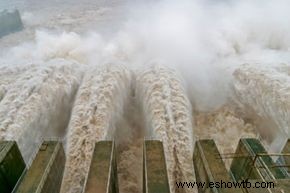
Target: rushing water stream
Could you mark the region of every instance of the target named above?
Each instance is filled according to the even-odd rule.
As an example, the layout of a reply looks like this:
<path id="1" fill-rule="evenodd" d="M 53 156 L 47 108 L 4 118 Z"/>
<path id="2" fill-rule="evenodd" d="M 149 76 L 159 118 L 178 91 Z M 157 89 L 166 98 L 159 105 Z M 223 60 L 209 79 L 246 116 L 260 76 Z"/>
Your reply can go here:
<path id="1" fill-rule="evenodd" d="M 144 138 L 158 139 L 163 141 L 168 167 L 168 174 L 172 193 L 178 192 L 174 185 L 174 181 L 187 181 L 194 180 L 192 161 L 192 153 L 195 140 L 203 138 L 214 138 L 221 153 L 229 153 L 233 152 L 240 137 L 260 137 L 265 145 L 273 152 L 279 152 L 289 134 L 289 103 L 290 25 L 289 0 L 267 0 L 262 2 L 258 0 L 231 1 L 169 0 L 152 1 L 106 0 L 50 0 L 46 1 L 30 0 L 0 0 L 0 10 L 18 8 L 24 25 L 24 30 L 0 38 L 0 139 L 11 139 L 17 141 L 26 162 L 30 163 L 43 138 L 63 138 L 67 159 L 62 187 L 62 193 L 80 193 L 85 183 L 95 141 L 107 139 L 115 139 L 119 153 L 117 157 L 120 193 L 142 193 L 142 146 Z M 231 160 L 225 160 L 228 167 Z"/>

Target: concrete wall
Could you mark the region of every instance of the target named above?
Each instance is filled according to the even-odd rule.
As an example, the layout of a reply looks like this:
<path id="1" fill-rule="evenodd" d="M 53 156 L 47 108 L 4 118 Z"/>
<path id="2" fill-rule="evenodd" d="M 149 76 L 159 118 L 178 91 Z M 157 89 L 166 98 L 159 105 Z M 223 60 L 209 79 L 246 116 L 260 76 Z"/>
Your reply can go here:
<path id="1" fill-rule="evenodd" d="M 23 29 L 23 23 L 22 23 L 20 15 L 18 10 L 14 10 L 13 12 L 10 12 L 6 10 L 5 10 L 1 12 L 0 13 L 0 38 L 4 36 L 13 32 L 19 31 Z"/>

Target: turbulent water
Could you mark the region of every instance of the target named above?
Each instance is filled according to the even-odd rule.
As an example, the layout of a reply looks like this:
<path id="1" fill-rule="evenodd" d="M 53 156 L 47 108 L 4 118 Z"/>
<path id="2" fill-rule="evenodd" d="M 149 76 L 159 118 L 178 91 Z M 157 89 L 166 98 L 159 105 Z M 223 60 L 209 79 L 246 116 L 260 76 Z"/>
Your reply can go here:
<path id="1" fill-rule="evenodd" d="M 254 120 L 257 124 L 258 130 L 261 135 L 262 139 L 264 139 L 266 144 L 269 144 L 269 150 L 273 152 L 279 152 L 290 136 L 289 121 L 289 102 L 290 86 L 289 88 L 290 79 L 287 65 L 281 64 L 274 67 L 265 67 L 257 65 L 256 66 L 246 65 L 235 71 L 234 75 L 237 80 L 234 85 L 235 94 L 239 104 L 246 110 L 247 117 Z"/>
<path id="2" fill-rule="evenodd" d="M 123 112 L 123 105 L 129 91 L 130 85 L 130 72 L 119 65 L 112 65 L 108 64 L 91 70 L 85 74 L 82 84 L 77 95 L 68 129 L 67 144 L 67 158 L 65 172 L 63 181 L 62 192 L 81 192 L 84 185 L 85 179 L 89 170 L 95 143 L 101 140 L 109 140 L 113 139 L 113 134 L 115 130 L 115 126 L 116 122 Z"/>
<path id="3" fill-rule="evenodd" d="M 142 144 L 144 138 L 158 139 L 163 141 L 168 169 L 171 193 L 178 192 L 173 182 L 194 180 L 192 161 L 192 153 L 195 140 L 203 138 L 214 138 L 221 153 L 233 153 L 240 137 L 259 137 L 270 151 L 279 152 L 290 134 L 289 119 L 290 32 L 290 15 L 288 9 L 290 5 L 289 0 L 246 0 L 240 1 L 162 0 L 156 1 L 102 0 L 98 1 L 88 0 L 52 0 L 48 1 L 26 0 L 1 0 L 0 9 L 19 9 L 24 26 L 22 31 L 0 38 L 0 139 L 17 140 L 26 163 L 30 163 L 41 141 L 46 138 L 58 138 L 64 141 L 67 159 L 62 187 L 62 192 L 75 193 L 82 192 L 88 171 L 95 142 L 104 139 L 115 139 L 118 153 L 117 158 L 120 193 L 142 193 Z M 230 160 L 225 160 L 228 167 Z"/>
<path id="4" fill-rule="evenodd" d="M 139 96 L 140 103 L 143 104 L 143 113 L 146 118 L 146 137 L 148 138 L 159 139 L 163 141 L 164 149 L 166 157 L 171 192 L 178 192 L 174 185 L 176 181 L 193 181 L 193 175 L 192 154 L 193 144 L 192 123 L 191 106 L 183 86 L 179 78 L 172 70 L 160 66 L 156 66 L 142 73 L 137 79 L 137 92 Z"/>
<path id="5" fill-rule="evenodd" d="M 196 112 L 194 115 L 194 119 L 196 127 L 194 127 L 194 132 L 198 139 L 214 139 L 217 146 L 223 158 L 227 168 L 229 169 L 232 160 L 230 154 L 234 153 L 238 144 L 240 137 L 247 138 L 253 138 L 257 137 L 256 127 L 251 123 L 247 122 L 240 117 L 237 113 L 237 111 L 230 106 L 226 105 L 214 111 L 205 113 L 203 112 Z"/>
<path id="6" fill-rule="evenodd" d="M 19 68 L 15 68 L 15 71 L 9 68 L 1 68 L 6 73 L 2 75 L 6 81 L 1 84 L 2 91 L 1 96 L 0 112 L 1 116 L 0 133 L 0 139 L 16 140 L 18 143 L 24 158 L 27 163 L 31 162 L 31 157 L 40 142 L 42 137 L 48 137 L 62 136 L 65 132 L 65 128 L 69 120 L 71 107 L 80 81 L 80 72 L 75 64 L 60 60 L 54 60 L 44 65 L 37 65 L 29 64 Z"/>

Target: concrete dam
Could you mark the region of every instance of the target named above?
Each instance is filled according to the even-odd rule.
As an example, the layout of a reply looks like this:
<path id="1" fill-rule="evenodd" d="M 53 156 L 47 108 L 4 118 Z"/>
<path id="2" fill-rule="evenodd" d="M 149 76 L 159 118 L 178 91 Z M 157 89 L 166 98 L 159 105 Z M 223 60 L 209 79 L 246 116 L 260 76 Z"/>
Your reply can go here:
<path id="1" fill-rule="evenodd" d="M 267 0 L 263 3 L 258 0 L 231 1 L 169 0 L 148 1 L 114 0 L 52 0 L 48 1 L 26 0 L 2 0 L 0 4 L 0 193 L 204 193 L 286 193 L 290 192 L 290 38 L 290 25 L 289 2 L 285 0 Z"/>

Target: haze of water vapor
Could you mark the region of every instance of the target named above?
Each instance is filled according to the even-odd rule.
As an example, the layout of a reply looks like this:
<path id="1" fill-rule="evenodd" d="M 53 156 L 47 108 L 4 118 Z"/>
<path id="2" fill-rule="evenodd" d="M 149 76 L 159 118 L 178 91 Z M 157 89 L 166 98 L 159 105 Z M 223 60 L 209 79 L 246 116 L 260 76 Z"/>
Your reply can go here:
<path id="1" fill-rule="evenodd" d="M 231 81 L 231 72 L 240 64 L 251 61 L 269 63 L 290 62 L 289 48 L 290 44 L 290 14 L 287 9 L 290 5 L 289 1 L 285 0 L 223 1 L 197 1 L 184 0 L 178 1 L 164 0 L 162 1 L 129 3 L 127 17 L 121 28 L 110 36 L 96 33 L 79 34 L 72 32 L 59 33 L 46 31 L 37 31 L 34 42 L 21 45 L 14 49 L 13 55 L 23 58 L 31 57 L 46 60 L 56 57 L 77 60 L 78 62 L 95 64 L 109 60 L 122 60 L 127 62 L 129 67 L 136 68 L 154 59 L 163 60 L 164 63 L 181 71 L 187 82 L 190 94 L 190 99 L 199 110 L 206 110 L 220 106 L 225 103 L 230 93 L 228 86 Z"/>

